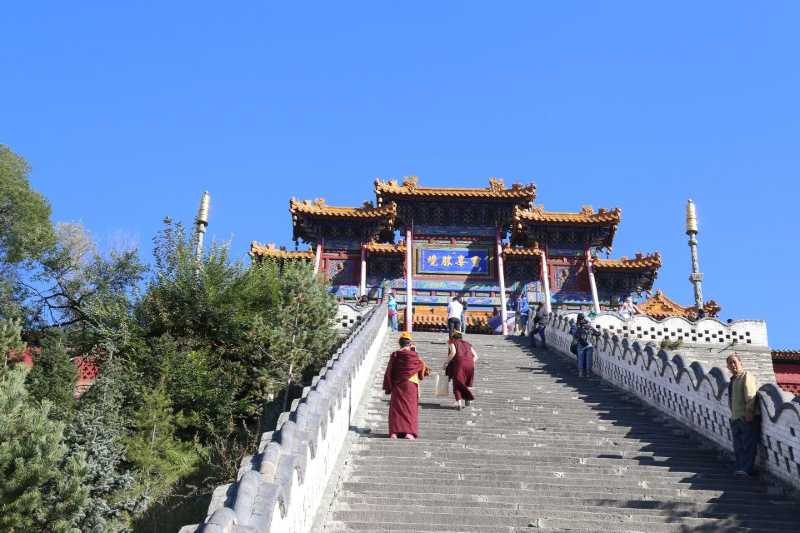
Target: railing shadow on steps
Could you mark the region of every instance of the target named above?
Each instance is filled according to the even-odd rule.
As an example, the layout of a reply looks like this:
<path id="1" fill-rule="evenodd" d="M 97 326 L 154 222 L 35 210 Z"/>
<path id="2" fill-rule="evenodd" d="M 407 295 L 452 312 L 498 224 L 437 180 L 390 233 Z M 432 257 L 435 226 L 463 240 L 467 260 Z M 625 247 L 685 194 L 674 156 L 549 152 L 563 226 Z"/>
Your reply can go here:
<path id="1" fill-rule="evenodd" d="M 573 364 L 560 353 L 534 350 L 541 367 L 518 367 L 518 371 L 536 371 L 556 377 L 558 382 L 576 391 L 574 401 L 597 413 L 595 418 L 610 429 L 614 427 L 624 429 L 623 433 L 608 432 L 608 436 L 597 438 L 598 454 L 584 458 L 587 468 L 598 467 L 608 470 L 613 467 L 614 460 L 636 461 L 639 466 L 659 468 L 648 473 L 648 477 L 631 486 L 631 492 L 641 491 L 641 496 L 605 495 L 599 492 L 593 496 L 587 487 L 584 499 L 597 508 L 659 512 L 681 532 L 730 531 L 745 527 L 766 531 L 778 521 L 784 531 L 797 531 L 800 527 L 795 517 L 796 502 L 783 499 L 756 480 L 737 480 L 720 464 L 726 461 L 725 452 L 720 449 L 714 454 L 714 444 L 687 438 L 690 430 L 646 404 L 626 391 L 602 380 L 579 378 Z M 662 501 L 658 499 L 659 487 L 654 487 L 651 479 L 661 471 L 680 474 L 675 481 L 681 484 L 671 493 L 678 494 L 683 501 Z M 678 525 L 683 518 L 715 518 L 714 524 L 698 526 Z M 692 491 L 708 491 L 719 494 L 705 503 L 691 501 Z M 620 464 L 610 476 L 629 476 L 635 481 L 635 472 L 629 472 L 630 467 Z M 624 438 L 639 443 L 634 449 L 615 448 Z M 512 340 L 525 349 L 529 349 L 529 340 L 523 336 Z M 761 527 L 767 521 L 769 528 Z M 654 430 L 653 421 L 659 425 Z M 609 446 L 606 453 L 602 447 Z"/>
<path id="2" fill-rule="evenodd" d="M 303 533 L 310 530 L 327 485 L 350 429 L 351 415 L 370 385 L 370 373 L 387 331 L 386 304 L 380 304 L 370 310 L 314 378 L 311 385 L 305 388 L 301 397 L 293 402 L 289 410 L 281 414 L 275 431 L 263 433 L 257 454 L 242 461 L 236 482 L 219 487 L 215 491 L 204 523 L 182 527 L 179 533 L 251 533 L 282 532 Z"/>

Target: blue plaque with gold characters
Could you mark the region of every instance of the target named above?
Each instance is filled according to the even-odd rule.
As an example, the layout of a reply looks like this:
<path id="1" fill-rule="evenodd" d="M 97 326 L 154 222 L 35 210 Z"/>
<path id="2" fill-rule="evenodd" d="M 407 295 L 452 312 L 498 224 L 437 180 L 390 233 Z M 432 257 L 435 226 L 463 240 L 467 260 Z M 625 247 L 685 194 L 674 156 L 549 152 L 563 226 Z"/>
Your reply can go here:
<path id="1" fill-rule="evenodd" d="M 417 272 L 421 274 L 445 274 L 468 275 L 489 275 L 489 251 L 463 248 L 420 248 L 417 257 Z"/>

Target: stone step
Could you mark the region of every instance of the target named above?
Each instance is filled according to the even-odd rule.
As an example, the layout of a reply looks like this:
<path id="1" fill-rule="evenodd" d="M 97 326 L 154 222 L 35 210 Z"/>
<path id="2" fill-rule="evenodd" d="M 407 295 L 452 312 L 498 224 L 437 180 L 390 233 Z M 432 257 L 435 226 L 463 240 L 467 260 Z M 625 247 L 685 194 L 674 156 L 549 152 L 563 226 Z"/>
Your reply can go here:
<path id="1" fill-rule="evenodd" d="M 728 511 L 692 511 L 669 508 L 651 508 L 619 507 L 611 504 L 595 505 L 572 505 L 565 507 L 558 502 L 550 503 L 500 505 L 473 502 L 471 506 L 450 502 L 441 502 L 439 509 L 444 512 L 465 517 L 473 516 L 502 517 L 510 515 L 530 516 L 565 519 L 574 518 L 581 520 L 610 521 L 637 521 L 652 522 L 691 519 L 715 520 L 726 519 L 739 513 Z M 430 502 L 420 503 L 416 502 L 392 503 L 381 502 L 372 503 L 342 502 L 337 504 L 335 512 L 360 512 L 375 516 L 379 516 L 385 512 L 410 513 L 423 513 L 431 507 Z M 796 517 L 788 513 L 778 516 L 774 515 L 756 518 L 737 516 L 737 522 L 742 526 L 756 528 L 772 527 L 777 531 L 790 531 L 797 526 Z"/>
<path id="2" fill-rule="evenodd" d="M 747 516 L 753 513 L 759 513 L 765 515 L 767 519 L 774 517 L 780 521 L 791 520 L 796 522 L 796 502 L 788 501 L 775 501 L 762 498 L 757 500 L 715 501 L 700 503 L 693 498 L 677 499 L 662 501 L 639 499 L 618 499 L 583 497 L 570 498 L 543 494 L 534 495 L 530 493 L 526 498 L 516 501 L 511 501 L 505 495 L 477 495 L 451 494 L 446 496 L 430 493 L 405 494 L 403 504 L 413 505 L 422 504 L 434 507 L 443 507 L 447 506 L 460 507 L 479 503 L 502 509 L 515 509 L 519 507 L 530 506 L 537 508 L 546 508 L 554 506 L 561 509 L 607 507 L 622 509 L 649 510 L 657 512 L 672 512 L 693 515 L 718 515 L 723 517 L 739 514 Z M 337 507 L 342 504 L 366 504 L 386 506 L 399 505 L 397 498 L 342 492 L 337 499 Z"/>
<path id="3" fill-rule="evenodd" d="M 465 527 L 489 527 L 496 526 L 500 520 L 511 527 L 549 528 L 566 530 L 583 527 L 587 529 L 596 528 L 596 531 L 638 531 L 656 533 L 677 531 L 676 526 L 700 532 L 705 527 L 709 531 L 720 524 L 718 519 L 689 518 L 659 519 L 651 521 L 636 519 L 629 515 L 618 515 L 564 511 L 560 513 L 505 514 L 504 516 L 494 516 L 483 514 L 466 515 L 443 512 L 401 511 L 383 510 L 379 512 L 367 511 L 334 511 L 333 519 L 345 523 L 355 522 L 366 523 L 403 523 L 412 528 L 436 526 L 448 528 L 456 526 L 455 531 L 463 531 Z M 738 520 L 730 519 L 726 526 L 739 528 L 743 526 Z"/>
<path id="4" fill-rule="evenodd" d="M 554 353 L 522 347 L 511 338 L 470 336 L 480 356 L 474 389 L 478 400 L 462 412 L 452 408 L 453 399 L 433 396 L 430 382 L 421 384 L 420 439 L 414 442 L 387 439 L 388 398 L 380 391 L 386 359 L 397 343 L 394 336 L 385 343 L 383 360 L 360 407 L 359 429 L 337 484 L 336 499 L 330 507 L 323 531 L 333 533 L 362 531 L 409 532 L 463 532 L 502 533 L 566 531 L 639 531 L 649 533 L 703 531 L 799 531 L 794 502 L 775 496 L 758 479 L 736 480 L 722 453 L 706 444 L 692 441 L 688 432 L 655 410 L 597 379 L 578 380 L 572 362 Z M 446 352 L 445 335 L 438 333 L 414 334 L 418 350 L 436 372 L 442 366 Z"/>

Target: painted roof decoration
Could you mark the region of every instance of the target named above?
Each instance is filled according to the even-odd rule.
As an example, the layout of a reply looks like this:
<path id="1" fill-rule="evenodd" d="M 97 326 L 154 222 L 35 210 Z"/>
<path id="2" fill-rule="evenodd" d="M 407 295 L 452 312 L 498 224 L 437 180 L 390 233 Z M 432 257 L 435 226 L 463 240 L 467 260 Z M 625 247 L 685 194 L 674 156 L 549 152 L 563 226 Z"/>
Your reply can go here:
<path id="1" fill-rule="evenodd" d="M 631 259 L 624 256 L 618 259 L 603 259 L 599 258 L 594 260 L 593 265 L 596 270 L 620 270 L 643 269 L 659 269 L 662 265 L 661 255 L 658 251 L 652 254 L 644 255 L 641 253 L 636 253 L 635 257 Z"/>
<path id="2" fill-rule="evenodd" d="M 675 302 L 669 298 L 660 290 L 656 290 L 655 295 L 650 297 L 644 302 L 638 305 L 639 310 L 643 313 L 659 320 L 673 316 L 684 317 L 688 317 L 689 313 L 688 309 Z"/>
<path id="3" fill-rule="evenodd" d="M 544 206 L 540 204 L 526 209 L 516 208 L 514 215 L 514 222 L 527 221 L 570 225 L 574 224 L 587 225 L 611 225 L 616 226 L 621 221 L 621 208 L 616 208 L 609 210 L 602 208 L 595 212 L 591 206 L 586 205 L 582 206 L 580 212 L 565 212 L 545 211 Z"/>
<path id="4" fill-rule="evenodd" d="M 373 206 L 372 202 L 367 201 L 360 207 L 346 207 L 328 206 L 323 198 L 301 201 L 291 197 L 289 204 L 289 211 L 293 215 L 293 219 L 296 223 L 296 215 L 300 214 L 324 217 L 360 218 L 362 219 L 375 218 L 379 219 L 384 218 L 392 222 L 397 212 L 396 203 L 392 202 L 377 208 Z"/>
<path id="5" fill-rule="evenodd" d="M 488 188 L 419 187 L 417 176 L 404 177 L 403 182 L 399 183 L 395 180 L 382 181 L 379 177 L 375 181 L 375 193 L 379 205 L 383 204 L 385 196 L 445 198 L 452 198 L 502 200 L 523 200 L 532 203 L 536 195 L 536 186 L 532 183 L 525 185 L 514 183 L 510 188 L 506 188 L 504 180 L 494 177 L 490 178 Z"/>
<path id="6" fill-rule="evenodd" d="M 695 306 L 686 307 L 682 306 L 666 296 L 661 290 L 656 290 L 655 295 L 637 306 L 641 312 L 659 320 L 669 317 L 677 316 L 678 317 L 691 318 L 696 315 L 697 311 Z M 707 317 L 717 317 L 722 307 L 712 299 L 704 303 L 703 310 Z"/>
<path id="7" fill-rule="evenodd" d="M 533 246 L 525 247 L 517 247 L 507 246 L 503 248 L 503 255 L 506 257 L 527 257 L 540 256 L 543 254 L 543 250 L 539 247 L 537 242 Z"/>
<path id="8" fill-rule="evenodd" d="M 263 245 L 255 241 L 252 240 L 249 253 L 251 257 L 256 258 L 296 259 L 311 260 L 315 257 L 313 251 L 291 251 L 287 250 L 283 247 L 278 247 L 273 243 Z"/>
<path id="9" fill-rule="evenodd" d="M 771 355 L 773 362 L 795 362 L 800 364 L 800 350 L 772 350 Z"/>
<path id="10" fill-rule="evenodd" d="M 404 254 L 406 251 L 406 247 L 404 242 L 396 244 L 390 243 L 379 243 L 374 241 L 366 244 L 366 250 L 370 253 L 400 254 Z"/>

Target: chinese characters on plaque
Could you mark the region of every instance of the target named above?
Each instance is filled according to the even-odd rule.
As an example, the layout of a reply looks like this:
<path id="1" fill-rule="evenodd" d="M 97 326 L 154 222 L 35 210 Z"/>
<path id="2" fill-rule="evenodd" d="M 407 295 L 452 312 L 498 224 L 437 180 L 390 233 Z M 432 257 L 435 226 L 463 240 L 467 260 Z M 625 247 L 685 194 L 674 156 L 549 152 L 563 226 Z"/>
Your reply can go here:
<path id="1" fill-rule="evenodd" d="M 420 248 L 417 257 L 417 272 L 435 274 L 458 274 L 467 275 L 474 274 L 489 275 L 489 251 L 460 248 Z"/>

